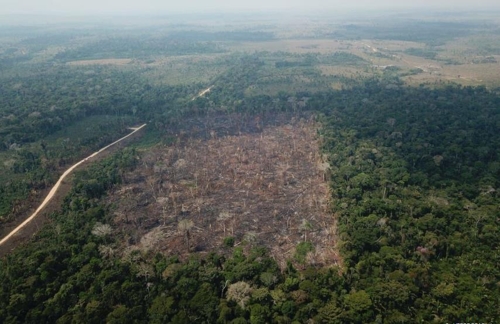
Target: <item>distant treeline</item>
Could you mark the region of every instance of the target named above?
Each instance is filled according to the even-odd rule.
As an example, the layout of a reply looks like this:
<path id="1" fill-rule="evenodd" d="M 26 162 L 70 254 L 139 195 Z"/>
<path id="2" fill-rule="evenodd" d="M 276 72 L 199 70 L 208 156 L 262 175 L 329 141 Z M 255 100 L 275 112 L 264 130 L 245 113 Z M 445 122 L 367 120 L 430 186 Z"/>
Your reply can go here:
<path id="1" fill-rule="evenodd" d="M 318 54 L 306 54 L 301 57 L 297 60 L 281 60 L 276 62 L 274 67 L 278 68 L 303 67 L 311 67 L 315 65 L 321 64 L 328 65 L 346 65 L 344 66 L 356 65 L 366 63 L 364 59 L 358 56 L 348 52 L 335 52 L 331 54 L 322 55 Z"/>
<path id="2" fill-rule="evenodd" d="M 475 32 L 474 31 L 484 27 L 483 23 L 469 22 L 451 22 L 413 21 L 397 21 L 393 23 L 379 22 L 371 24 L 347 24 L 329 36 L 338 39 L 374 39 L 395 40 L 419 42 L 425 43 L 429 45 L 441 45 L 445 42 L 452 39 L 469 35 Z"/>

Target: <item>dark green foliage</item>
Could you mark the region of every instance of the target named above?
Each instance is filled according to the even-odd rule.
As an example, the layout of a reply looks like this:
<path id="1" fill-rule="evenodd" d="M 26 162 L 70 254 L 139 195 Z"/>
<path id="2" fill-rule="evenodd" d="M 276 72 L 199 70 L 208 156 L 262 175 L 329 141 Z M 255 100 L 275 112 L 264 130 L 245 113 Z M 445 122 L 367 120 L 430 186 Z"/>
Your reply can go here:
<path id="1" fill-rule="evenodd" d="M 153 57 L 156 55 L 183 55 L 207 53 L 220 53 L 224 51 L 215 43 L 206 40 L 198 41 L 194 41 L 184 38 L 179 38 L 175 35 L 168 37 L 145 37 L 142 34 L 140 37 L 128 36 L 116 36 L 90 43 L 75 49 L 71 49 L 58 53 L 53 59 L 64 62 L 71 61 L 110 58 L 132 58 L 145 59 Z"/>
<path id="2" fill-rule="evenodd" d="M 319 59 L 322 64 L 341 65 L 339 66 L 352 65 L 357 65 L 362 64 L 367 62 L 362 58 L 358 56 L 348 52 L 333 52 L 335 53 L 325 55 L 321 57 Z"/>
<path id="3" fill-rule="evenodd" d="M 154 119 L 163 121 L 149 125 L 152 131 L 178 121 L 182 113 L 181 105 L 183 101 L 197 91 L 197 86 L 152 87 L 145 79 L 140 77 L 141 72 L 133 69 L 118 69 L 108 66 L 76 67 L 59 65 L 50 67 L 34 64 L 35 74 L 30 68 L 16 66 L 15 73 L 5 73 L 0 76 L 0 153 L 4 154 L 2 163 L 7 162 L 0 172 L 0 223 L 10 220 L 19 210 L 31 191 L 44 189 L 53 184 L 64 167 L 109 144 L 130 131 L 127 127 Z"/>
<path id="4" fill-rule="evenodd" d="M 135 150 L 124 151 L 77 174 L 73 190 L 65 200 L 63 213 L 54 215 L 55 224 L 42 230 L 35 241 L 25 248 L 18 250 L 1 261 L 0 279 L 3 284 L 0 293 L 0 321 L 5 322 L 73 322 L 100 323 L 104 317 L 110 323 L 163 323 L 212 322 L 225 323 L 236 322 L 267 323 L 274 318 L 278 322 L 295 317 L 299 309 L 289 296 L 300 284 L 293 271 L 286 279 L 279 272 L 276 264 L 262 248 L 256 248 L 248 255 L 243 254 L 241 249 L 235 248 L 233 256 L 225 260 L 213 254 L 202 260 L 194 258 L 180 265 L 175 258 L 168 259 L 160 255 L 148 259 L 139 252 L 133 259 L 109 259 L 103 247 L 113 247 L 113 239 L 107 242 L 93 233 L 94 224 L 109 221 L 108 211 L 97 201 L 106 189 L 120 181 L 112 170 L 133 167 Z M 246 309 L 225 300 L 226 285 L 244 279 L 256 289 L 263 283 L 268 287 L 253 295 L 250 304 Z M 329 272 L 322 274 L 311 272 L 307 278 L 324 282 L 339 276 Z M 100 190 L 88 190 L 89 179 L 93 179 L 92 184 Z M 147 263 L 153 265 L 146 276 Z M 317 287 L 309 290 L 312 295 L 316 293 Z M 341 289 L 341 285 L 334 285 L 335 289 Z"/>
<path id="5" fill-rule="evenodd" d="M 343 28 L 333 33 L 334 38 L 349 39 L 374 39 L 397 40 L 417 42 L 422 42 L 431 45 L 441 45 L 445 42 L 454 38 L 466 36 L 470 34 L 476 29 L 482 28 L 482 22 L 478 21 L 462 22 L 412 20 L 404 19 L 391 19 L 391 21 L 379 21 L 373 24 L 350 24 L 343 26 Z"/>
<path id="6" fill-rule="evenodd" d="M 295 260 L 300 263 L 304 263 L 305 261 L 306 256 L 308 252 L 312 252 L 314 249 L 314 247 L 311 242 L 301 242 L 297 245 L 296 250 L 296 252 L 294 256 Z"/>
<path id="7" fill-rule="evenodd" d="M 358 65 L 366 62 L 365 60 L 358 56 L 348 52 L 335 52 L 331 54 L 321 55 L 308 54 L 301 57 L 297 60 L 289 60 L 277 61 L 274 66 L 277 68 L 304 67 L 310 67 L 318 64 L 333 65 L 335 66 L 340 65 L 345 66 L 354 65 Z"/>
<path id="8" fill-rule="evenodd" d="M 435 51 L 430 49 L 410 48 L 406 50 L 405 51 L 406 54 L 422 57 L 428 59 L 435 59 L 438 53 Z"/>
<path id="9" fill-rule="evenodd" d="M 33 188 L 43 189 L 55 180 L 49 176 L 55 168 L 46 161 L 57 161 L 61 166 L 124 133 L 127 126 L 136 121 L 147 121 L 157 135 L 178 127 L 186 118 L 237 112 L 241 118 L 267 120 L 277 112 L 301 112 L 306 109 L 318 113 L 323 126 L 318 134 L 331 167 L 332 208 L 337 217 L 345 267 L 341 276 L 336 269 L 307 268 L 306 255 L 315 249 L 307 240 L 298 244 L 292 260 L 281 270 L 265 250 L 257 247 L 245 254 L 230 236 L 223 241 L 232 255 L 197 257 L 181 262 L 175 258 L 136 251 L 124 257 L 117 253 L 119 234 L 100 236 L 94 230 L 100 223 L 112 226 L 110 209 L 99 199 L 120 182 L 125 171 L 134 167 L 138 152 L 130 148 L 77 173 L 73 189 L 65 199 L 61 213 L 52 214 L 52 223 L 39 232 L 32 242 L 0 260 L 0 322 L 5 323 L 149 323 L 304 323 L 312 319 L 317 323 L 470 322 L 493 322 L 499 317 L 499 243 L 500 134 L 500 98 L 486 89 L 454 86 L 441 89 L 407 88 L 389 72 L 385 77 L 392 80 L 371 80 L 346 90 L 315 94 L 306 91 L 290 94 L 248 96 L 245 91 L 253 84 L 267 85 L 261 76 L 270 68 L 305 70 L 312 79 L 320 74 L 308 68 L 316 64 L 363 63 L 356 58 L 342 53 L 293 57 L 256 53 L 228 58 L 228 70 L 214 80 L 214 88 L 204 98 L 190 99 L 200 86 L 157 87 L 149 84 L 134 71 L 118 71 L 108 67 L 95 67 L 90 75 L 85 68 L 65 69 L 57 66 L 36 76 L 2 76 L 0 87 L 3 118 L 0 123 L 1 151 L 14 153 L 16 160 L 9 170 L 15 176 L 26 177 L 27 182 L 10 181 L 0 188 L 0 212 L 8 213 L 14 200 L 27 196 Z M 163 40 L 139 40 L 128 47 L 121 39 L 110 39 L 109 44 L 99 44 L 103 56 L 123 50 L 139 56 L 142 44 L 154 52 L 162 49 L 192 53 L 219 49 L 215 44 L 183 42 L 176 45 Z M 114 122 L 103 122 L 94 136 L 80 138 L 73 149 L 67 142 L 57 142 L 69 125 L 78 127 L 79 121 L 115 115 Z M 442 28 L 440 40 L 461 34 L 461 26 L 430 24 L 414 35 L 407 34 L 407 29 L 399 30 L 400 39 L 427 39 L 432 31 Z M 245 307 L 226 297 L 228 286 L 242 281 L 252 288 Z M 78 89 L 91 76 L 103 86 L 74 93 L 74 100 L 66 102 L 71 94 L 63 88 Z M 93 44 L 61 54 L 61 61 L 88 56 Z M 260 38 L 270 36 L 244 34 L 235 37 Z M 117 84 L 105 82 L 107 78 L 118 79 Z M 345 27 L 354 34 L 358 26 Z M 27 85 L 17 89 L 19 79 Z M 164 141 L 173 142 L 171 132 Z M 308 98 L 298 105 L 296 98 Z M 55 151 L 53 142 L 63 147 Z M 304 227 L 304 239 L 310 229 Z"/>
<path id="10" fill-rule="evenodd" d="M 235 242 L 235 241 L 234 237 L 226 237 L 225 239 L 224 237 L 223 245 L 227 247 L 233 247 Z"/>
<path id="11" fill-rule="evenodd" d="M 500 144 L 500 137 L 496 129 L 500 122 L 499 98 L 481 87 L 473 88 L 455 86 L 442 89 L 388 87 L 376 81 L 367 83 L 364 87 L 329 95 L 314 97 L 313 106 L 322 107 L 327 125 L 322 134 L 332 167 L 332 184 L 335 213 L 340 216 L 340 227 L 345 244 L 344 253 L 350 269 L 346 276 L 357 295 L 344 298 L 345 317 L 348 321 L 363 322 L 375 315 L 387 321 L 407 321 L 412 318 L 429 322 L 436 316 L 447 322 L 479 320 L 489 322 L 498 316 L 498 309 L 478 306 L 499 298 L 499 286 L 473 284 L 489 278 L 499 278 L 500 274 L 495 265 L 498 253 L 499 237 L 491 237 L 492 232 L 498 233 L 499 225 L 495 218 L 500 200 L 495 188 L 500 185 L 496 166 L 500 157 L 494 148 Z M 353 309 L 350 305 L 367 305 L 363 310 Z M 403 310 L 406 305 L 415 305 L 409 313 Z M 363 290 L 363 301 L 357 300 Z"/>

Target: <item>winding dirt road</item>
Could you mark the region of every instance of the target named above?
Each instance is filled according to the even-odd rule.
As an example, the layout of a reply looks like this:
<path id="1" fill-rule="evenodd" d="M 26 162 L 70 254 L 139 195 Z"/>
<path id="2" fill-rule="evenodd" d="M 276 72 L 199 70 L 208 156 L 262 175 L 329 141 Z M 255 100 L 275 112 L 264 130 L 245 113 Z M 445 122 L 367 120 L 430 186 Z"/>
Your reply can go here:
<path id="1" fill-rule="evenodd" d="M 51 190 L 47 196 L 34 213 L 22 223 L 13 230 L 8 234 L 0 241 L 0 246 L 8 240 L 24 227 L 38 215 L 40 211 L 44 208 L 53 197 L 59 188 L 63 180 L 76 168 L 83 163 L 87 161 L 91 158 L 96 156 L 100 153 L 108 149 L 114 145 L 122 141 L 137 132 L 141 129 L 147 125 L 145 124 L 138 127 L 131 128 L 133 131 L 127 135 L 108 145 L 95 152 L 86 158 L 78 162 L 65 171 Z"/>

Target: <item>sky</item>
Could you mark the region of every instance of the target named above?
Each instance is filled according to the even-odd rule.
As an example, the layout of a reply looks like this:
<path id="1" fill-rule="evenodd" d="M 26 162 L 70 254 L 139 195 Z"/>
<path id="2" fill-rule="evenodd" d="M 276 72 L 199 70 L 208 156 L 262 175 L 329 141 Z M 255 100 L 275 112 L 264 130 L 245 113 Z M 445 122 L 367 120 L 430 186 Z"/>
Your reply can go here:
<path id="1" fill-rule="evenodd" d="M 388 9 L 392 8 L 399 9 L 407 9 L 413 7 L 427 7 L 446 10 L 465 9 L 476 9 L 481 10 L 493 8 L 500 9 L 500 0 L 495 0 L 0 0 L 0 15 L 19 14 L 111 14 L 155 14 L 190 13 L 241 11 L 245 10 L 254 11 L 285 10 L 303 11 L 332 10 L 359 10 Z"/>

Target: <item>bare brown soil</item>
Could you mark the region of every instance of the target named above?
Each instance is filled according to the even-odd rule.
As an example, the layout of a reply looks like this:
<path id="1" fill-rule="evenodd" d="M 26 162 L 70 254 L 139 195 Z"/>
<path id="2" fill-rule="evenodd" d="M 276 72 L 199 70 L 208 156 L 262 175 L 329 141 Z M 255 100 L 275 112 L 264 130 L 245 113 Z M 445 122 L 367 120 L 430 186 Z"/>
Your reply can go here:
<path id="1" fill-rule="evenodd" d="M 109 196 L 109 203 L 115 207 L 114 226 L 123 238 L 124 246 L 119 247 L 125 257 L 135 250 L 174 254 L 184 257 L 193 252 L 204 253 L 210 252 L 229 253 L 230 249 L 223 245 L 224 238 L 235 237 L 235 244 L 247 249 L 257 245 L 267 247 L 280 265 L 284 267 L 287 259 L 292 259 L 299 242 L 308 241 L 314 245 L 315 251 L 307 256 L 307 263 L 318 265 L 334 265 L 341 262 L 336 246 L 336 220 L 328 209 L 329 197 L 328 186 L 325 180 L 326 165 L 322 160 L 316 135 L 317 125 L 312 118 L 291 119 L 279 125 L 266 126 L 257 119 L 252 127 L 243 127 L 243 132 L 223 136 L 222 128 L 215 125 L 207 139 L 202 136 L 184 137 L 179 133 L 177 143 L 173 145 L 156 147 L 144 154 L 140 166 L 133 172 L 126 175 L 124 184 Z M 238 117 L 232 121 L 224 120 L 229 130 L 242 121 Z"/>

